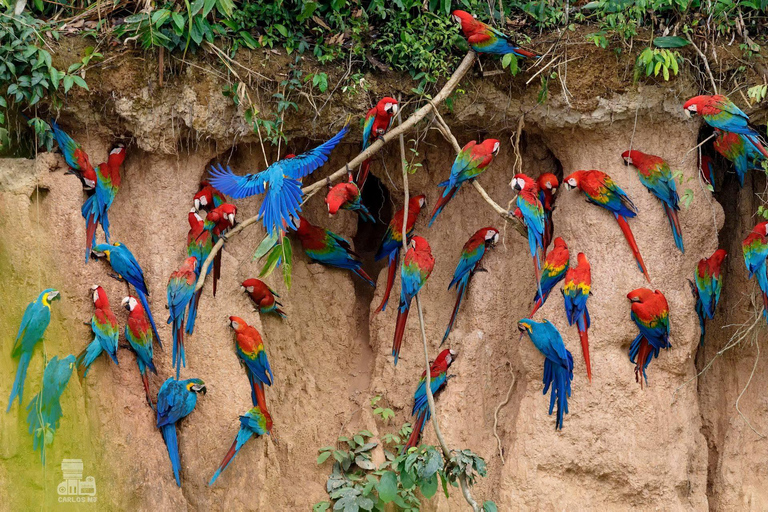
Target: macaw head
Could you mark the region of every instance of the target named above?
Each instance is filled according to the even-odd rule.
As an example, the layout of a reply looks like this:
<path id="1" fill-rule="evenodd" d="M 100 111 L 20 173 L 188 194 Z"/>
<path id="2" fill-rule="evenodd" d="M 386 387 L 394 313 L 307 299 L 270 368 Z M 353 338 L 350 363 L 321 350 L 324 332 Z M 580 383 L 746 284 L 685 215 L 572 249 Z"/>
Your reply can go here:
<path id="1" fill-rule="evenodd" d="M 629 299 L 631 303 L 643 303 L 653 296 L 654 292 L 649 289 L 645 288 L 640 288 L 632 291 L 627 294 L 627 298 Z"/>
<path id="2" fill-rule="evenodd" d="M 531 320 L 526 318 L 519 321 L 518 324 L 518 330 L 520 331 L 520 335 L 519 340 L 522 340 L 523 336 L 527 333 L 530 337 L 532 331 L 534 322 Z"/>
<path id="3" fill-rule="evenodd" d="M 448 366 L 450 366 L 457 356 L 456 352 L 450 349 L 446 349 L 441 351 L 438 355 L 432 365 L 439 365 L 444 363 Z"/>
<path id="4" fill-rule="evenodd" d="M 459 24 L 464 32 L 467 32 L 472 26 L 475 22 L 474 16 L 465 11 L 461 10 L 456 10 L 451 13 L 451 16 L 455 22 Z"/>
<path id="5" fill-rule="evenodd" d="M 309 234 L 312 227 L 314 227 L 307 219 L 300 215 L 298 215 L 298 222 L 296 222 L 297 226 L 296 233 L 299 237 L 305 236 Z"/>
<path id="6" fill-rule="evenodd" d="M 715 266 L 715 267 L 719 269 L 722 263 L 727 256 L 727 252 L 723 249 L 717 249 L 710 258 L 710 260 Z"/>
<path id="7" fill-rule="evenodd" d="M 692 98 L 685 102 L 683 106 L 686 115 L 689 117 L 693 114 L 700 113 L 706 105 L 708 103 L 715 97 L 712 96 L 704 95 L 700 95 Z"/>
<path id="8" fill-rule="evenodd" d="M 380 114 L 385 115 L 391 118 L 396 115 L 399 107 L 398 102 L 396 99 L 389 97 L 383 97 L 377 104 L 377 112 Z"/>
<path id="9" fill-rule="evenodd" d="M 761 236 L 768 236 L 768 222 L 764 221 L 759 223 L 753 228 L 752 232 L 760 235 Z"/>
<path id="10" fill-rule="evenodd" d="M 567 246 L 565 241 L 560 237 L 556 237 L 553 241 L 555 246 L 553 247 L 567 250 Z"/>
<path id="11" fill-rule="evenodd" d="M 486 246 L 494 247 L 498 243 L 499 237 L 499 232 L 496 228 L 492 227 L 487 227 L 480 230 L 484 239 Z"/>
<path id="12" fill-rule="evenodd" d="M 109 262 L 110 260 L 110 253 L 113 247 L 112 245 L 108 244 L 98 244 L 93 246 L 91 250 L 93 255 L 97 257 L 106 257 Z"/>
<path id="13" fill-rule="evenodd" d="M 202 380 L 197 378 L 187 379 L 185 388 L 186 387 L 187 391 L 205 395 L 207 391 L 205 384 Z"/>
<path id="14" fill-rule="evenodd" d="M 50 307 L 52 301 L 56 300 L 60 298 L 60 292 L 54 289 L 47 289 L 40 293 L 39 300 L 45 307 Z"/>
<path id="15" fill-rule="evenodd" d="M 218 208 L 226 219 L 227 219 L 231 227 L 235 227 L 236 223 L 235 217 L 237 212 L 237 208 L 235 205 L 228 203 L 224 203 L 218 207 Z"/>
<path id="16" fill-rule="evenodd" d="M 353 198 L 350 194 L 355 192 L 355 189 L 350 190 L 350 184 L 357 189 L 356 185 L 348 183 L 341 183 L 334 186 L 328 193 L 325 200 L 329 214 L 334 215 L 338 212 L 342 205 Z"/>
<path id="17" fill-rule="evenodd" d="M 241 283 L 241 291 L 248 293 L 253 293 L 255 288 L 260 281 L 254 278 L 249 278 L 251 279 L 247 279 Z"/>
<path id="18" fill-rule="evenodd" d="M 127 296 L 122 300 L 121 305 L 123 307 L 131 313 L 138 308 L 141 311 L 141 306 L 136 298 L 132 296 Z"/>
<path id="19" fill-rule="evenodd" d="M 125 159 L 126 155 L 126 151 L 125 146 L 121 143 L 117 143 L 110 151 L 108 157 L 108 166 L 114 169 L 119 168 L 123 163 Z"/>
<path id="20" fill-rule="evenodd" d="M 588 268 L 590 266 L 587 258 L 585 254 L 581 252 L 577 254 L 577 265 L 580 267 L 584 266 Z"/>
<path id="21" fill-rule="evenodd" d="M 409 199 L 409 216 L 411 212 L 418 214 L 422 208 L 426 205 L 426 195 L 417 195 Z"/>
<path id="22" fill-rule="evenodd" d="M 243 329 L 249 325 L 241 318 L 234 316 L 229 316 L 229 322 L 230 326 L 237 332 L 239 332 Z"/>
<path id="23" fill-rule="evenodd" d="M 196 256 L 188 256 L 185 260 L 180 270 L 186 273 L 194 272 L 197 267 L 197 261 L 198 261 Z"/>
<path id="24" fill-rule="evenodd" d="M 202 187 L 195 195 L 193 199 L 194 205 L 194 211 L 200 210 L 201 208 L 205 208 L 214 201 L 212 196 L 213 192 L 212 188 L 205 182 L 201 183 Z"/>
<path id="25" fill-rule="evenodd" d="M 532 190 L 536 188 L 536 184 L 531 178 L 526 175 L 522 173 L 518 173 L 512 179 L 509 184 L 512 189 L 518 191 L 528 190 Z"/>
<path id="26" fill-rule="evenodd" d="M 498 155 L 500 148 L 500 141 L 496 139 L 486 139 L 479 145 L 483 146 L 485 150 L 489 152 L 494 156 Z"/>
<path id="27" fill-rule="evenodd" d="M 638 165 L 644 160 L 645 154 L 639 151 L 635 150 L 627 151 L 622 153 L 622 157 L 625 165 Z"/>
<path id="28" fill-rule="evenodd" d="M 296 155 L 292 153 L 291 153 L 284 155 L 283 159 L 291 159 L 296 157 Z"/>
<path id="29" fill-rule="evenodd" d="M 555 194 L 559 185 L 559 181 L 555 175 L 551 173 L 543 173 L 536 180 L 537 184 L 541 190 L 546 190 L 550 191 L 553 196 Z"/>
<path id="30" fill-rule="evenodd" d="M 94 285 L 91 287 L 92 295 L 92 299 L 95 307 L 101 309 L 105 308 L 109 308 L 109 303 L 107 295 L 104 289 L 98 285 Z"/>
<path id="31" fill-rule="evenodd" d="M 572 190 L 570 189 L 578 188 L 581 179 L 585 171 L 579 170 L 567 176 L 562 180 L 567 190 Z"/>
<path id="32" fill-rule="evenodd" d="M 411 239 L 409 244 L 410 248 L 417 252 L 427 251 L 431 253 L 431 248 L 428 242 L 423 237 L 417 236 L 413 236 Z"/>

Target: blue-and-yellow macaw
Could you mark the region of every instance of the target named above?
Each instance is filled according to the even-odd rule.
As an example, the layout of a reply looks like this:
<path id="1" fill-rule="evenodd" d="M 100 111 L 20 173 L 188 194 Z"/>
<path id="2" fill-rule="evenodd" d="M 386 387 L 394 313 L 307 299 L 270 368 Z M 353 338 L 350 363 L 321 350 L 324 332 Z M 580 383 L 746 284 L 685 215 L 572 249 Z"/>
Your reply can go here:
<path id="1" fill-rule="evenodd" d="M 117 320 L 111 309 L 106 292 L 102 287 L 95 285 L 91 289 L 95 309 L 91 321 L 92 330 L 95 337 L 77 357 L 77 366 L 83 370 L 83 377 L 86 377 L 92 363 L 104 352 L 118 365 L 117 353 L 119 333 L 119 328 Z"/>
<path id="2" fill-rule="evenodd" d="M 240 417 L 240 427 L 235 439 L 230 449 L 224 458 L 208 484 L 210 487 L 215 482 L 223 470 L 227 468 L 236 455 L 245 444 L 253 435 L 262 436 L 269 433 L 272 427 L 272 420 L 268 411 L 264 410 L 257 406 L 255 406 Z"/>

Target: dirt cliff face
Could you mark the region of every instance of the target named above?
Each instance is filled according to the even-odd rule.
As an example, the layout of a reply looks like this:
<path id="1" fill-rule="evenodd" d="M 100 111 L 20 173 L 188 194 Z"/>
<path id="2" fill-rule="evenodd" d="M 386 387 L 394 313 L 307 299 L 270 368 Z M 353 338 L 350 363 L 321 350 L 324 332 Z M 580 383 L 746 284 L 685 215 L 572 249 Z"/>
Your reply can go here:
<path id="1" fill-rule="evenodd" d="M 543 359 L 527 338 L 518 341 L 517 321 L 529 313 L 536 287 L 526 241 L 503 222 L 470 186 L 460 191 L 429 230 L 425 223 L 453 160 L 452 149 L 435 133 L 427 134 L 417 157 L 423 165 L 410 179 L 410 194 L 426 193 L 429 203 L 416 228 L 429 241 L 438 264 L 421 295 L 431 356 L 436 354 L 456 296 L 447 289 L 463 244 L 479 227 L 495 226 L 504 232 L 500 244 L 485 257 L 485 271 L 474 276 L 448 345 L 458 352 L 452 379 L 438 400 L 438 417 L 449 447 L 471 449 L 486 458 L 489 473 L 472 490 L 477 498 L 495 500 L 500 509 L 762 509 L 766 503 L 766 442 L 757 438 L 732 406 L 751 370 L 758 344 L 728 353 L 697 381 L 696 372 L 730 340 L 721 326 L 747 320 L 744 270 L 738 243 L 752 224 L 750 194 L 724 191 L 717 199 L 738 202 L 738 209 L 728 206 L 729 254 L 724 302 L 703 352 L 698 348 L 698 326 L 688 285 L 696 262 L 716 250 L 725 215 L 715 197 L 699 185 L 695 153 L 683 155 L 698 142 L 699 122 L 684 120 L 680 106 L 689 91 L 646 87 L 636 92 L 601 99 L 588 111 L 571 109 L 559 95 L 538 108 L 530 95 L 515 97 L 497 82 L 473 82 L 471 95 L 460 97 L 447 120 L 461 144 L 490 136 L 502 140 L 502 152 L 479 180 L 493 198 L 506 206 L 516 159 L 510 140 L 522 112 L 526 115 L 521 147 L 522 170 L 531 176 L 596 168 L 608 173 L 631 196 L 641 214 L 629 222 L 652 278 L 646 284 L 613 217 L 574 191 L 558 190 L 554 232 L 568 243 L 573 263 L 578 252 L 586 253 L 592 265 L 590 348 L 594 379 L 587 382 L 577 331 L 566 324 L 558 288 L 535 318 L 549 318 L 560 331 L 575 360 L 573 390 L 563 431 L 556 431 L 541 384 Z M 240 281 L 257 275 L 261 265 L 250 259 L 264 232 L 255 225 L 226 244 L 217 296 L 205 287 L 195 334 L 186 341 L 187 365 L 181 377 L 202 377 L 209 390 L 179 427 L 183 488 L 175 486 L 166 450 L 145 398 L 132 352 L 120 349 L 120 366 L 99 359 L 83 382 L 73 378 L 64 396 L 64 415 L 43 473 L 26 430 L 24 409 L 0 415 L 0 487 L 11 509 L 56 502 L 61 459 L 82 458 L 86 473 L 96 476 L 99 502 L 104 508 L 305 510 L 324 498 L 329 465 L 316 467 L 316 449 L 334 443 L 338 435 L 365 428 L 382 435 L 409 419 L 413 390 L 425 364 L 416 314 L 409 319 L 399 365 L 395 369 L 390 356 L 399 286 L 396 282 L 388 310 L 375 316 L 387 273 L 372 259 L 383 229 L 360 225 L 347 211 L 329 219 L 320 193 L 304 206 L 307 218 L 353 240 L 377 284 L 375 292 L 350 273 L 310 264 L 296 241 L 292 288 L 287 291 L 277 274 L 266 280 L 280 293 L 288 318 L 259 317 L 239 288 Z M 130 247 L 144 269 L 152 307 L 165 347 L 171 347 L 171 331 L 165 324 L 165 288 L 169 274 L 183 262 L 190 201 L 211 160 L 226 161 L 240 172 L 263 169 L 261 150 L 210 78 L 196 77 L 177 90 L 112 86 L 114 124 L 101 124 L 99 111 L 85 99 L 66 111 L 62 122 L 95 161 L 103 161 L 114 135 L 134 135 L 122 173 L 123 185 L 110 211 L 112 237 Z M 122 326 L 127 314 L 118 308 L 126 287 L 109 277 L 106 262 L 83 262 L 85 232 L 80 210 L 84 196 L 60 156 L 43 154 L 35 161 L 0 161 L 0 284 L 2 292 L 3 374 L 11 377 L 16 365 L 8 356 L 25 305 L 48 285 L 63 292 L 46 337 L 46 355 L 76 353 L 90 340 L 90 285 L 103 285 Z M 227 318 L 240 315 L 262 332 L 276 383 L 266 392 L 275 424 L 274 436 L 250 441 L 212 488 L 206 484 L 236 435 L 239 416 L 251 406 L 247 379 L 237 360 Z M 649 365 L 649 386 L 641 391 L 627 354 L 637 329 L 629 319 L 628 291 L 645 286 L 663 291 L 671 308 L 672 346 Z M 630 147 L 662 156 L 683 174 L 679 190 L 693 189 L 693 202 L 679 213 L 687 252 L 678 252 L 662 209 L 619 156 Z M 359 117 L 368 102 L 360 98 L 334 104 L 315 124 L 291 125 L 289 150 L 298 154 L 336 130 L 348 111 Z M 376 214 L 384 223 L 403 202 L 397 148 L 389 147 L 374 159 L 373 172 L 384 182 L 386 202 Z M 759 430 L 768 419 L 762 387 L 768 378 L 759 368 L 741 402 L 741 410 Z M 356 129 L 308 181 L 325 177 L 357 154 L 360 134 Z M 153 394 L 172 372 L 170 354 L 156 349 L 157 376 L 149 378 Z M 391 426 L 372 415 L 369 399 L 377 395 L 398 413 Z M 43 358 L 36 357 L 29 372 L 25 404 L 39 388 Z M 460 511 L 465 505 L 456 489 L 449 500 L 439 497 L 429 507 Z M 240 220 L 258 212 L 258 198 L 236 201 Z M 507 463 L 502 465 L 493 431 L 495 422 Z M 9 396 L 11 378 L 0 381 L 0 396 Z M 512 384 L 510 401 L 493 417 Z M 424 441 L 436 442 L 430 425 Z"/>

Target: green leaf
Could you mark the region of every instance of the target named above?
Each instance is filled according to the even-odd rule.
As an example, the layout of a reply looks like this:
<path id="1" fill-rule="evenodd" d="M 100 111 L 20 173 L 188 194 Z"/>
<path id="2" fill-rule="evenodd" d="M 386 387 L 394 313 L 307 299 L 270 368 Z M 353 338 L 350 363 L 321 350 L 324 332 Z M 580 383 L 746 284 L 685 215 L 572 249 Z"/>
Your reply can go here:
<path id="1" fill-rule="evenodd" d="M 260 272 L 259 277 L 266 277 L 270 275 L 275 269 L 278 265 L 281 259 L 282 255 L 282 248 L 280 244 L 274 246 L 268 256 L 264 266 Z"/>
<path id="2" fill-rule="evenodd" d="M 58 71 L 54 68 L 51 68 L 50 73 L 51 82 L 53 90 L 57 90 L 59 85 L 61 76 Z M 6 106 L 2 104 L 4 100 L 0 96 L 0 106 Z"/>
<path id="3" fill-rule="evenodd" d="M 84 79 L 78 75 L 72 75 L 75 84 L 76 84 L 82 88 L 89 90 L 88 86 Z"/>
<path id="4" fill-rule="evenodd" d="M 170 11 L 167 9 L 159 9 L 152 13 L 151 19 L 152 23 L 158 27 L 162 25 L 166 21 L 170 15 Z"/>
<path id="5" fill-rule="evenodd" d="M 684 47 L 690 44 L 688 40 L 678 36 L 667 36 L 663 37 L 658 37 L 653 40 L 653 45 L 659 48 L 679 48 Z"/>
<path id="6" fill-rule="evenodd" d="M 239 34 L 246 46 L 251 49 L 255 49 L 258 47 L 258 43 L 248 32 L 244 31 L 240 31 Z"/>
<path id="7" fill-rule="evenodd" d="M 362 469 L 367 470 L 375 470 L 376 468 L 375 464 L 371 461 L 361 455 L 357 455 L 355 458 L 355 464 Z"/>
<path id="8" fill-rule="evenodd" d="M 433 474 L 429 479 L 420 481 L 419 484 L 419 488 L 426 499 L 430 499 L 436 494 L 437 490 L 438 482 L 438 478 L 436 474 Z"/>
<path id="9" fill-rule="evenodd" d="M 65 75 L 63 79 L 64 92 L 66 93 L 70 90 L 74 83 L 74 79 L 73 79 L 72 75 Z"/>
<path id="10" fill-rule="evenodd" d="M 276 24 L 272 26 L 284 37 L 288 37 L 288 32 L 287 28 L 283 25 L 279 24 Z"/>
<path id="11" fill-rule="evenodd" d="M 290 290 L 292 282 L 292 259 L 293 255 L 292 250 L 292 246 L 289 238 L 284 235 L 282 244 L 283 262 L 283 277 L 286 288 Z"/>
<path id="12" fill-rule="evenodd" d="M 496 504 L 492 501 L 488 500 L 483 503 L 483 512 L 498 512 L 498 510 Z"/>
<path id="13" fill-rule="evenodd" d="M 397 475 L 391 471 L 387 471 L 382 475 L 377 487 L 379 498 L 385 503 L 391 503 L 397 496 L 397 489 L 398 485 L 397 480 Z"/>
<path id="14" fill-rule="evenodd" d="M 326 512 L 330 507 L 330 502 L 326 501 L 321 501 L 323 502 L 316 503 L 313 507 L 313 512 Z"/>
<path id="15" fill-rule="evenodd" d="M 233 0 L 217 0 L 216 4 L 217 6 L 217 11 L 222 14 L 226 17 L 231 17 L 235 7 Z"/>
<path id="16" fill-rule="evenodd" d="M 355 435 L 353 439 L 358 445 L 362 445 L 364 444 L 364 440 L 362 436 L 358 435 Z"/>
<path id="17" fill-rule="evenodd" d="M 347 456 L 348 455 L 347 453 L 340 450 L 334 450 L 333 455 L 336 460 L 340 463 L 342 463 Z"/>
<path id="18" fill-rule="evenodd" d="M 174 11 L 171 15 L 174 23 L 179 30 L 183 30 L 185 23 L 185 21 L 182 15 Z"/>
<path id="19" fill-rule="evenodd" d="M 263 239 L 253 256 L 252 260 L 260 259 L 270 251 L 278 242 L 278 237 L 276 233 L 270 233 Z"/>
<path id="20" fill-rule="evenodd" d="M 330 456 L 332 452 L 328 451 L 327 452 L 321 453 L 317 458 L 317 464 L 319 465 L 326 461 Z"/>
<path id="21" fill-rule="evenodd" d="M 204 5 L 204 0 L 195 0 L 192 4 L 190 10 L 190 20 L 191 22 L 191 18 L 198 14 L 203 7 Z"/>
<path id="22" fill-rule="evenodd" d="M 204 0 L 203 14 L 202 12 L 203 17 L 207 17 L 210 12 L 216 4 L 216 0 Z"/>

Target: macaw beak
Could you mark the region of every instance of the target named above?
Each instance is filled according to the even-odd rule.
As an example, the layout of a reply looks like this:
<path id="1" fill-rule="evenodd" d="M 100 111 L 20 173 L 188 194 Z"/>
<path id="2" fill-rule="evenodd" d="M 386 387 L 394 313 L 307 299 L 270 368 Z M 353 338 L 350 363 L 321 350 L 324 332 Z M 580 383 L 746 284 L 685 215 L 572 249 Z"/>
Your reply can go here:
<path id="1" fill-rule="evenodd" d="M 192 388 L 193 391 L 197 393 L 201 393 L 204 395 L 208 394 L 207 393 L 207 389 L 205 385 L 199 385 L 201 386 L 195 385 Z"/>
<path id="2" fill-rule="evenodd" d="M 574 187 L 567 182 L 565 184 L 564 182 L 564 187 L 569 191 L 573 189 Z"/>
<path id="3" fill-rule="evenodd" d="M 525 333 L 526 335 L 527 330 L 523 324 L 521 323 L 518 324 L 518 329 L 520 332 L 519 342 L 520 340 L 521 342 Z"/>
<path id="4" fill-rule="evenodd" d="M 57 299 L 60 297 L 60 293 L 56 290 L 54 290 L 48 293 L 48 298 L 49 302 Z"/>
<path id="5" fill-rule="evenodd" d="M 241 292 L 246 292 L 246 288 L 245 287 L 241 285 L 240 288 Z"/>
<path id="6" fill-rule="evenodd" d="M 637 303 L 641 302 L 640 298 L 636 297 L 632 297 L 631 299 L 630 297 L 630 302 L 633 303 Z"/>
<path id="7" fill-rule="evenodd" d="M 195 199 L 194 202 L 194 207 L 195 211 L 198 211 L 200 208 L 200 201 L 199 199 Z"/>
<path id="8" fill-rule="evenodd" d="M 125 308 L 126 310 L 130 311 L 130 301 L 129 297 L 126 297 L 122 300 L 121 305 L 121 306 Z"/>
<path id="9" fill-rule="evenodd" d="M 228 217 L 229 220 L 231 225 L 234 226 L 235 226 L 236 222 L 235 219 L 235 215 L 233 214 L 229 214 Z"/>

